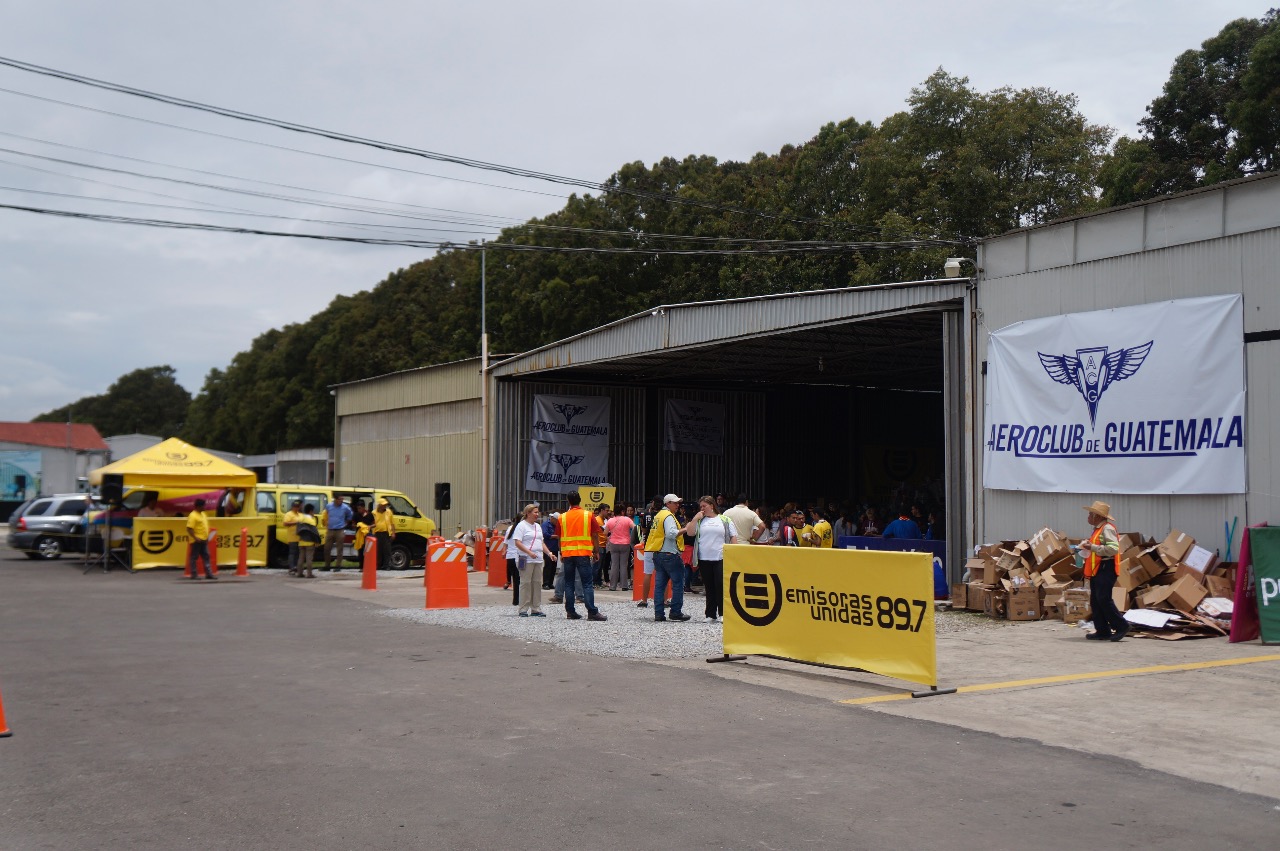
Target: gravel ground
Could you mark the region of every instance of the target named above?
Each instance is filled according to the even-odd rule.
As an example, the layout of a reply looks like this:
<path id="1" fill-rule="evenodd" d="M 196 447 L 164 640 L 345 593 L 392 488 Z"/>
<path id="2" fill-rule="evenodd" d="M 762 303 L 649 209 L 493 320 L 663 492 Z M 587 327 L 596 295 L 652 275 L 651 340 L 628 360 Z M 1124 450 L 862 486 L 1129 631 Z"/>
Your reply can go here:
<path id="1" fill-rule="evenodd" d="M 586 621 L 584 605 L 576 607 L 583 620 L 567 622 L 562 606 L 544 604 L 545 618 L 519 617 L 515 606 L 481 606 L 464 609 L 425 610 L 421 609 L 394 609 L 385 611 L 386 615 L 416 622 L 479 630 L 554 646 L 564 650 L 602 656 L 644 659 L 665 658 L 695 658 L 720 655 L 723 651 L 721 625 L 689 610 L 692 619 L 686 622 L 655 622 L 652 608 L 639 608 L 632 602 L 599 602 L 599 610 L 610 619 L 606 622 Z M 702 600 L 695 598 L 700 609 Z"/>
<path id="2" fill-rule="evenodd" d="M 420 623 L 478 630 L 553 646 L 569 651 L 601 656 L 646 659 L 664 658 L 683 659 L 716 656 L 722 653 L 722 627 L 720 622 L 709 622 L 692 608 L 687 613 L 694 616 L 689 622 L 654 622 L 652 608 L 639 608 L 632 602 L 600 602 L 599 609 L 610 619 L 603 623 L 586 621 L 584 606 L 577 607 L 584 620 L 573 622 L 565 620 L 563 607 L 544 603 L 547 618 L 518 617 L 516 607 L 498 605 L 444 610 L 390 609 L 384 615 Z M 976 613 L 938 611 L 935 618 L 936 633 L 940 636 L 978 633 L 1010 627 L 1010 622 L 994 621 Z M 697 609 L 701 609 L 701 599 L 694 597 Z"/>

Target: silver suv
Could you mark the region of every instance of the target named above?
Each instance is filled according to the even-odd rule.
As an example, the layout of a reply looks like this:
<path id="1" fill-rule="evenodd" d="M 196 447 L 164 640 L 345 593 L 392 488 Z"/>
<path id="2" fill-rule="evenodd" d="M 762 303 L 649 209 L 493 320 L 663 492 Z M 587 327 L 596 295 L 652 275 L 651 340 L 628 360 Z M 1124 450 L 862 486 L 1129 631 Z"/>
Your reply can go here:
<path id="1" fill-rule="evenodd" d="M 65 552 L 83 552 L 85 548 L 86 519 L 90 509 L 98 507 L 90 495 L 81 493 L 41 497 L 28 501 L 15 510 L 9 520 L 8 547 L 24 552 L 31 559 L 58 559 Z"/>

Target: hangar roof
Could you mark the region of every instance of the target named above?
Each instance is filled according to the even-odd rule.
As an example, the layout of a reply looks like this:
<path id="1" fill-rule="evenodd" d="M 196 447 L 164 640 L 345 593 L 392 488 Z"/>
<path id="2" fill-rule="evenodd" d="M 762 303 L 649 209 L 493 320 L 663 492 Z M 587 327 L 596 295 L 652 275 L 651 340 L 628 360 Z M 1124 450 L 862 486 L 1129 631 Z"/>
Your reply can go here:
<path id="1" fill-rule="evenodd" d="M 675 379 L 697 384 L 717 375 L 751 383 L 796 382 L 842 384 L 890 383 L 903 388 L 938 389 L 941 327 L 935 312 L 960 302 L 971 282 L 966 277 L 943 280 L 812 291 L 659 306 L 491 365 L 491 373 L 498 377 L 536 377 L 559 380 L 669 384 Z"/>

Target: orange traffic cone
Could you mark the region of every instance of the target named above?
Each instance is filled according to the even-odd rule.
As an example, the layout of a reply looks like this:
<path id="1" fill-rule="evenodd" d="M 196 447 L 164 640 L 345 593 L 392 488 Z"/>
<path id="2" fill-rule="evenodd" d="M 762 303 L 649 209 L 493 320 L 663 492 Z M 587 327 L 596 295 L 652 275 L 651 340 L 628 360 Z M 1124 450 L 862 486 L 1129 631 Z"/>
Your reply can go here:
<path id="1" fill-rule="evenodd" d="M 362 590 L 377 590 L 377 539 L 372 535 L 366 537 L 362 569 Z"/>
<path id="2" fill-rule="evenodd" d="M 240 542 L 237 563 L 237 569 L 235 575 L 238 577 L 248 577 L 247 566 L 248 536 L 247 528 L 240 529 Z"/>
<path id="3" fill-rule="evenodd" d="M 4 714 L 3 707 L 3 700 L 1 695 L 0 698 L 0 738 L 12 736 L 12 734 L 7 725 Z"/>

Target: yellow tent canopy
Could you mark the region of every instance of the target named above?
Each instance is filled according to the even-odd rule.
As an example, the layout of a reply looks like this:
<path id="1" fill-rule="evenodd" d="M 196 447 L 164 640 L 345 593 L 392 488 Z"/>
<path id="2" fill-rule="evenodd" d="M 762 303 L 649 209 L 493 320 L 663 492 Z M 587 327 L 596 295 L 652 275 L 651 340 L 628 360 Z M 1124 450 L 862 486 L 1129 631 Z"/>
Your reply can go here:
<path id="1" fill-rule="evenodd" d="M 101 485 L 103 476 L 109 474 L 123 475 L 125 486 L 148 486 L 180 488 L 254 487 L 257 482 L 255 473 L 217 457 L 175 438 L 170 438 L 165 441 L 101 468 L 91 471 L 89 475 L 90 484 L 96 487 Z"/>

